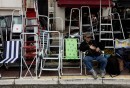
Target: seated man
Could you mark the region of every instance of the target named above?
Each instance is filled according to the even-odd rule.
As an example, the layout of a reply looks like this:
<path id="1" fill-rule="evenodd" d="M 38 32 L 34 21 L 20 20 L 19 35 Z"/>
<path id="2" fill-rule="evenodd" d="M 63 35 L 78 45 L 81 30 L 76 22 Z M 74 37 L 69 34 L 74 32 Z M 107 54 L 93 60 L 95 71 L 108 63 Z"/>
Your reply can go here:
<path id="1" fill-rule="evenodd" d="M 93 68 L 92 63 L 93 60 L 97 60 L 100 64 L 101 77 L 104 77 L 106 73 L 105 68 L 107 64 L 107 59 L 106 59 L 101 55 L 101 51 L 99 47 L 100 46 L 99 43 L 97 43 L 93 40 L 90 38 L 92 37 L 90 33 L 86 33 L 85 35 L 84 33 L 84 41 L 81 43 L 79 48 L 81 52 L 82 51 L 85 52 L 85 58 L 84 56 L 83 60 L 86 66 L 90 73 L 92 73 L 92 76 L 96 79 L 97 78 L 97 74 Z"/>

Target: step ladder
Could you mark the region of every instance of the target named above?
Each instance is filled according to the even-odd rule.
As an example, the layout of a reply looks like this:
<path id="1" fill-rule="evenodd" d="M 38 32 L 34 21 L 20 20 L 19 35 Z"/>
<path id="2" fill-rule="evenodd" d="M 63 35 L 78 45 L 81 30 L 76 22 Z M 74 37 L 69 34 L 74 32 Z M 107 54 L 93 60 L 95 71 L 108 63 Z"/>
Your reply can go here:
<path id="1" fill-rule="evenodd" d="M 43 70 L 44 71 L 58 71 L 58 77 L 62 76 L 60 74 L 60 65 L 61 61 L 60 63 L 61 56 L 61 52 L 60 54 L 61 50 L 61 41 L 60 34 L 61 36 L 60 32 L 56 31 L 47 31 L 43 33 L 43 44 L 44 47 L 42 49 L 42 57 L 43 55 L 41 62 L 40 72 L 39 77 L 41 76 Z M 50 43 L 49 41 L 46 45 L 46 41 L 44 40 L 45 38 L 44 37 L 45 35 L 44 34 L 51 34 L 49 33 L 54 33 L 58 36 L 49 37 L 47 38 L 48 42 L 50 39 L 54 39 L 52 40 L 57 42 L 50 44 Z M 48 49 L 52 48 L 56 50 L 57 48 L 57 52 L 52 52 Z M 44 46 L 47 45 L 46 47 Z M 52 62 L 55 61 L 57 62 Z M 47 61 L 49 62 L 46 62 Z"/>
<path id="2" fill-rule="evenodd" d="M 81 9 L 81 23 L 80 21 L 81 25 L 81 31 L 83 35 L 85 32 L 90 32 L 92 34 L 94 41 L 95 39 L 93 27 L 91 15 L 90 8 L 89 6 L 82 6 Z M 87 12 L 85 13 L 89 13 L 88 14 L 88 16 L 83 17 L 83 13 L 85 16 L 86 14 L 87 16 L 87 14 L 84 13 Z M 86 20 L 85 24 L 84 22 L 83 24 L 83 20 Z M 82 11 L 85 10 L 85 11 L 86 12 Z M 88 19 L 88 20 L 87 21 L 87 19 Z M 85 30 L 84 31 L 84 29 L 85 29 Z M 80 33 L 80 35 L 81 35 L 81 34 Z"/>
<path id="3" fill-rule="evenodd" d="M 22 33 L 23 29 L 23 13 L 22 9 L 14 9 L 12 12 L 12 16 L 11 27 L 10 36 L 10 40 L 19 40 L 20 38 L 20 34 Z M 17 15 L 16 16 L 16 14 L 17 14 Z"/>
<path id="4" fill-rule="evenodd" d="M 40 31 L 41 27 L 40 26 L 38 14 L 37 1 L 35 1 L 37 0 L 33 1 L 34 6 L 31 8 L 24 6 L 26 7 L 25 10 L 25 23 L 23 32 L 21 36 L 22 40 L 22 59 L 21 64 L 23 61 L 27 69 L 26 74 L 25 72 L 24 77 L 27 77 L 29 74 L 32 78 L 34 77 L 31 71 L 31 68 L 34 67 L 36 68 L 34 70 L 36 79 L 37 77 L 37 65 L 38 57 L 38 53 L 40 50 L 41 46 L 40 43 L 41 45 L 40 41 L 41 43 L 40 38 Z M 28 1 L 29 0 L 25 0 L 24 4 L 25 3 L 26 5 L 26 1 Z M 23 75 L 21 71 L 21 76 Z M 22 70 L 22 67 L 21 68 Z"/>
<path id="5" fill-rule="evenodd" d="M 69 27 L 69 36 L 74 35 L 76 33 L 80 34 L 80 17 L 81 19 L 80 14 L 80 9 L 78 8 L 72 8 L 70 12 L 70 16 Z M 74 17 L 77 16 L 79 17 Z M 76 13 L 77 11 L 77 15 Z M 76 15 L 75 16 L 75 14 L 76 14 Z"/>
<path id="6" fill-rule="evenodd" d="M 42 47 L 43 45 L 43 34 L 45 31 L 44 38 L 46 39 L 44 39 L 46 42 L 47 44 L 47 39 L 49 36 L 46 31 L 49 31 L 49 25 L 48 27 L 49 17 L 48 16 L 42 15 L 38 15 L 40 21 L 41 20 L 42 20 L 46 21 L 46 25 L 43 25 L 45 26 L 41 28 L 40 33 L 41 45 Z M 43 24 L 45 23 L 40 23 Z M 43 26 L 42 24 L 41 26 Z M 45 19 L 46 19 L 47 20 L 45 20 Z"/>
<path id="7" fill-rule="evenodd" d="M 113 30 L 115 38 L 120 39 L 125 39 L 124 31 L 123 28 L 120 16 L 118 12 L 114 12 L 116 13 L 112 13 L 113 20 L 112 18 L 113 24 L 113 29 L 114 31 Z M 118 23 L 117 24 L 117 22 L 118 22 Z M 115 23 L 115 24 L 114 25 L 114 23 Z M 114 26 L 115 26 L 115 27 L 114 28 Z M 115 30 L 115 28 L 116 28 L 116 29 Z"/>
<path id="8" fill-rule="evenodd" d="M 42 37 L 41 35 L 42 41 L 41 43 L 42 47 L 43 47 L 41 53 L 40 51 L 40 55 L 42 56 L 41 62 L 43 64 L 41 64 L 39 77 L 41 76 L 42 70 L 51 71 L 58 71 L 58 77 L 60 77 L 60 65 L 61 53 L 60 53 L 63 47 L 62 45 L 63 35 L 63 19 L 60 17 L 50 17 L 50 18 L 46 16 L 40 15 L 38 16 L 46 17 L 48 20 L 47 25 L 48 23 L 47 28 L 48 30 L 43 30 L 45 31 L 41 32 L 41 34 L 43 33 Z M 60 21 L 61 29 L 62 33 L 61 33 L 58 31 L 51 31 L 49 30 L 49 26 L 50 20 L 56 20 Z M 55 66 L 54 68 L 50 68 L 53 67 L 53 66 L 46 68 L 45 68 L 48 63 L 54 65 L 56 65 L 56 64 L 52 64 L 55 63 L 55 59 L 57 61 L 57 65 L 56 69 Z"/>
<path id="9" fill-rule="evenodd" d="M 100 0 L 100 26 L 99 37 L 99 41 L 105 43 L 105 48 L 110 48 L 114 49 L 114 36 L 112 22 L 112 17 L 110 5 L 110 0 L 108 0 L 109 6 L 108 15 L 106 16 L 102 16 L 102 0 Z"/>

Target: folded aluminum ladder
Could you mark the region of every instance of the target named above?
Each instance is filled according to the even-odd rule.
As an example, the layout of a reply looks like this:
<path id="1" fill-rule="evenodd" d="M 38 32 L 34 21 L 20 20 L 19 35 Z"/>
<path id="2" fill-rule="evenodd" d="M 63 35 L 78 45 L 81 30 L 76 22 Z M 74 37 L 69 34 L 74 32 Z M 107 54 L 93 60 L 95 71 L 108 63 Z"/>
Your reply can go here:
<path id="1" fill-rule="evenodd" d="M 121 19 L 120 16 L 118 12 L 112 13 L 113 19 L 112 20 L 113 20 L 113 29 L 114 31 L 113 32 L 114 32 L 114 35 L 116 34 L 117 36 L 115 38 L 117 38 L 117 39 L 125 39 L 124 30 L 123 30 L 122 22 L 121 22 Z M 119 28 L 119 29 L 115 29 L 115 28 Z M 118 23 L 117 22 L 118 22 Z M 114 24 L 115 23 L 115 24 Z M 117 24 L 116 23 L 117 23 Z M 115 26 L 115 27 L 114 27 Z M 118 27 L 117 27 L 118 26 Z"/>
<path id="2" fill-rule="evenodd" d="M 23 13 L 22 9 L 14 9 L 12 12 L 12 17 L 11 21 L 12 19 L 11 23 L 11 27 L 10 36 L 10 40 L 19 40 L 20 38 L 20 34 L 22 33 L 23 29 Z"/>
<path id="3" fill-rule="evenodd" d="M 81 32 L 83 35 L 85 30 L 85 32 L 90 32 L 92 34 L 93 38 L 94 39 L 95 39 L 93 27 L 91 15 L 90 8 L 89 6 L 82 6 L 81 9 L 81 23 L 80 21 L 81 25 Z M 88 16 L 85 18 L 89 18 L 88 20 L 89 22 L 87 24 L 87 19 L 85 24 L 84 25 L 83 20 L 86 20 L 84 19 L 83 18 L 83 11 L 84 9 L 86 13 L 87 10 Z M 84 30 L 83 29 L 83 28 L 87 28 Z M 84 12 L 84 14 L 85 14 L 85 13 Z M 88 29 L 88 30 L 87 31 L 87 29 Z M 81 34 L 80 33 L 80 35 L 81 35 Z"/>
<path id="4" fill-rule="evenodd" d="M 102 17 L 102 0 L 100 0 L 100 26 L 99 37 L 99 41 L 105 43 L 105 48 L 114 48 L 114 36 L 112 22 L 112 17 L 110 5 L 110 0 L 108 0 L 109 8 L 108 7 L 109 11 L 108 9 L 108 15 L 104 17 L 103 15 Z"/>
<path id="5" fill-rule="evenodd" d="M 60 66 L 61 60 L 60 62 L 61 56 L 61 46 L 62 48 L 61 43 L 61 41 L 60 34 L 61 36 L 60 32 L 56 31 L 45 31 L 43 34 L 43 43 L 42 54 L 42 58 L 41 62 L 40 71 L 39 78 L 41 75 L 43 70 L 44 71 L 58 71 L 58 77 L 61 77 L 60 72 L 60 68 L 61 64 Z M 53 39 L 53 41 L 58 41 L 56 42 L 52 44 L 51 45 L 49 41 L 47 47 L 43 47 L 46 45 L 46 41 L 44 40 L 45 38 L 44 37 L 46 33 L 48 34 L 53 33 L 57 35 L 57 37 L 53 36 L 54 37 L 48 37 L 47 40 L 50 41 L 48 40 Z M 57 51 L 56 52 L 52 52 L 48 49 L 52 48 L 56 50 L 57 48 Z M 46 61 L 47 59 L 47 63 Z M 54 62 L 55 61 L 57 62 Z"/>
<path id="6" fill-rule="evenodd" d="M 80 35 L 80 17 L 81 19 L 80 14 L 80 9 L 76 8 L 72 8 L 70 12 L 70 16 L 69 27 L 69 36 L 71 36 L 73 34 L 78 32 Z M 75 15 L 74 12 L 75 14 L 77 10 L 78 14 Z M 74 17 L 77 15 L 79 17 Z M 73 32 L 73 33 L 72 34 L 72 32 Z"/>

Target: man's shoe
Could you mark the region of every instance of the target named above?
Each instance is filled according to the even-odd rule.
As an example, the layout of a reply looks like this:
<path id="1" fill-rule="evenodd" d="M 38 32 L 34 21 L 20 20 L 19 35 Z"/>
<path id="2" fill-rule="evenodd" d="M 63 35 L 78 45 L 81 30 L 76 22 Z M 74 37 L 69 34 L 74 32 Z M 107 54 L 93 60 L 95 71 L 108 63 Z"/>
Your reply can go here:
<path id="1" fill-rule="evenodd" d="M 89 73 L 91 73 L 93 78 L 95 79 L 99 78 L 97 76 L 97 74 L 93 69 L 89 71 L 91 72 Z"/>
<path id="2" fill-rule="evenodd" d="M 105 78 L 106 72 L 106 71 L 101 70 L 101 77 L 104 78 Z"/>

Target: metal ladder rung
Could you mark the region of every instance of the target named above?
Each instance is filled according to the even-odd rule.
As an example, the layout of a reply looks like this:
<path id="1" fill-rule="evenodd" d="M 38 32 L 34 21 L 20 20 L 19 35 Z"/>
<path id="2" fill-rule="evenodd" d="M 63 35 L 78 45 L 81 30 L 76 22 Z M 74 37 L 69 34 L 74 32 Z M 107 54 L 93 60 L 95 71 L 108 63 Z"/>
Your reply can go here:
<path id="1" fill-rule="evenodd" d="M 108 39 L 102 38 L 104 39 L 99 39 L 103 41 L 109 41 L 107 40 L 112 41 L 114 40 L 112 39 Z"/>
<path id="2" fill-rule="evenodd" d="M 28 20 L 37 19 L 39 18 L 35 17 L 27 17 L 26 19 Z"/>
<path id="3" fill-rule="evenodd" d="M 91 26 L 91 24 L 83 24 L 82 26 L 84 27 Z"/>
<path id="4" fill-rule="evenodd" d="M 105 46 L 105 48 L 115 48 L 112 46 Z"/>
<path id="5" fill-rule="evenodd" d="M 120 31 L 113 31 L 113 33 L 123 33 Z"/>
<path id="6" fill-rule="evenodd" d="M 73 26 L 71 26 L 70 29 L 79 29 L 79 27 Z"/>
<path id="7" fill-rule="evenodd" d="M 111 25 L 110 26 L 113 24 L 104 23 L 101 23 L 100 25 L 105 26 L 109 25 L 107 26 Z"/>
<path id="8" fill-rule="evenodd" d="M 35 24 L 33 25 L 27 25 L 24 27 L 38 27 L 40 25 Z"/>
<path id="9" fill-rule="evenodd" d="M 60 58 L 49 57 L 45 57 L 42 59 L 47 59 L 54 60 L 58 60 Z"/>
<path id="10" fill-rule="evenodd" d="M 101 31 L 101 33 L 114 33 L 111 31 Z"/>
<path id="11" fill-rule="evenodd" d="M 48 68 L 46 68 L 41 69 L 43 70 L 54 71 L 60 70 L 57 68 L 55 69 L 51 68 L 46 69 Z"/>
<path id="12" fill-rule="evenodd" d="M 52 38 L 47 38 L 50 39 L 60 39 L 58 37 L 54 37 Z"/>
<path id="13" fill-rule="evenodd" d="M 48 47 L 59 47 L 61 46 L 51 45 Z"/>
<path id="14" fill-rule="evenodd" d="M 58 56 L 60 54 L 50 54 L 53 55 L 57 55 Z"/>

